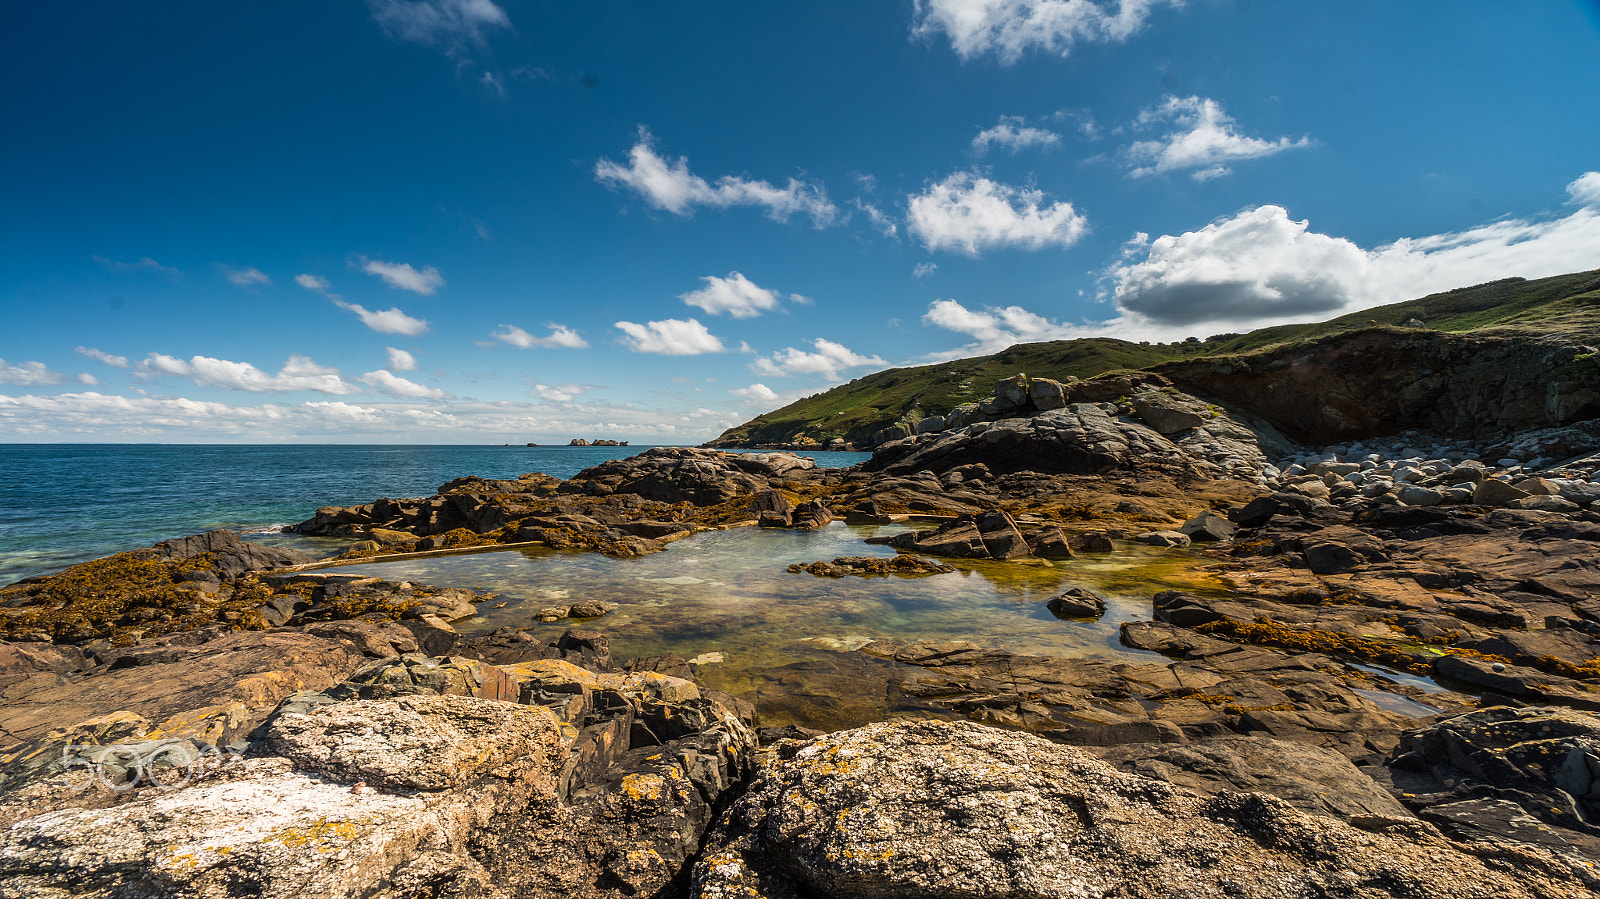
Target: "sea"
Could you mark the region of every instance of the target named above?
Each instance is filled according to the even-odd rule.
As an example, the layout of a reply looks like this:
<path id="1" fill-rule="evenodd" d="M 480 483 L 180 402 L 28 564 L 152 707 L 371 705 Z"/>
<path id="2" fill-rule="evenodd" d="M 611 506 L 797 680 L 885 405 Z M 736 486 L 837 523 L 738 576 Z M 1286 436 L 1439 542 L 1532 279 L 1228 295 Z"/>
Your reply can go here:
<path id="1" fill-rule="evenodd" d="M 318 507 L 354 505 L 380 498 L 427 497 L 448 481 L 468 475 L 509 479 L 530 471 L 565 478 L 607 460 L 630 457 L 650 447 L 332 445 L 0 445 L 0 586 L 82 562 L 211 529 L 226 528 L 263 542 L 297 546 L 296 539 L 277 535 L 283 526 L 309 519 Z M 846 467 L 870 457 L 868 453 L 806 452 L 823 467 Z"/>

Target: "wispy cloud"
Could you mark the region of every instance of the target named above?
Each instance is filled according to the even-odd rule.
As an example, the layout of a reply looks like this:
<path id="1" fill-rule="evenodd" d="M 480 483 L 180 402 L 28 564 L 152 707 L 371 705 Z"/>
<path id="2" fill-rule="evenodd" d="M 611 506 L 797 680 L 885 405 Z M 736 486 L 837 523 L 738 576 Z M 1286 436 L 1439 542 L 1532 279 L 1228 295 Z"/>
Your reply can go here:
<path id="1" fill-rule="evenodd" d="M 975 153 L 983 155 L 996 146 L 1014 154 L 1029 147 L 1052 148 L 1060 145 L 1061 137 L 1058 133 L 1045 129 L 1027 125 L 1024 116 L 1001 116 L 995 126 L 980 131 L 973 139 L 972 146 Z"/>
<path id="2" fill-rule="evenodd" d="M 622 344 L 634 352 L 674 355 L 697 355 L 724 352 L 727 348 L 696 319 L 683 320 L 667 319 L 640 324 L 624 321 L 615 322 L 615 327 L 623 332 Z"/>
<path id="3" fill-rule="evenodd" d="M 429 325 L 428 321 L 410 316 L 396 307 L 379 311 L 371 311 L 359 304 L 351 303 L 335 297 L 331 299 L 338 307 L 357 315 L 364 325 L 377 332 L 407 336 L 416 336 L 427 332 Z"/>
<path id="4" fill-rule="evenodd" d="M 873 204 L 857 199 L 853 201 L 853 205 L 867 216 L 874 229 L 878 231 L 884 237 L 893 238 L 897 236 L 899 227 L 896 221 Z"/>
<path id="5" fill-rule="evenodd" d="M 506 88 L 502 79 L 493 72 L 485 71 L 480 78 L 480 83 L 488 89 L 501 97 L 506 97 Z"/>
<path id="6" fill-rule="evenodd" d="M 153 272 L 165 275 L 169 277 L 176 277 L 181 274 L 178 269 L 166 266 L 149 257 L 144 257 L 136 262 L 131 263 L 114 260 L 94 254 L 93 260 L 113 273 L 122 274 L 141 272 Z"/>
<path id="7" fill-rule="evenodd" d="M 468 46 L 481 47 L 486 46 L 486 35 L 492 30 L 512 27 L 505 10 L 491 0 L 367 0 L 373 18 L 388 36 L 395 39 L 444 48 L 448 52 L 456 53 Z"/>
<path id="8" fill-rule="evenodd" d="M 710 276 L 703 277 L 704 287 L 679 296 L 687 304 L 701 309 L 712 315 L 727 314 L 734 318 L 751 318 L 779 307 L 779 296 L 775 291 L 759 287 L 739 272 L 733 271 L 725 278 Z"/>
<path id="9" fill-rule="evenodd" d="M 918 278 L 922 278 L 932 274 L 937 271 L 938 267 L 936 263 L 928 262 L 924 262 L 916 265 L 913 270 L 913 277 Z"/>
<path id="10" fill-rule="evenodd" d="M 974 256 L 990 248 L 1011 247 L 1036 250 L 1051 246 L 1068 247 L 1079 241 L 1088 229 L 1087 218 L 1076 211 L 1071 203 L 1063 201 L 1050 202 L 1042 191 L 999 184 L 974 172 L 955 172 L 941 182 L 928 185 L 922 193 L 912 197 L 908 204 L 908 229 L 931 250 L 947 250 Z"/>
<path id="11" fill-rule="evenodd" d="M 724 208 L 747 206 L 763 208 L 771 218 L 783 222 L 796 214 L 809 216 L 819 229 L 837 220 L 838 210 L 828 198 L 822 185 L 792 178 L 781 188 L 768 182 L 731 175 L 723 176 L 714 185 L 690 171 L 687 158 L 668 160 L 655 153 L 653 135 L 641 126 L 638 140 L 630 151 L 627 165 L 604 159 L 597 161 L 594 175 L 602 184 L 634 190 L 654 207 L 679 215 L 690 215 L 695 207 Z"/>
<path id="12" fill-rule="evenodd" d="M 1310 137 L 1265 139 L 1242 135 L 1217 101 L 1196 96 L 1180 98 L 1168 95 L 1159 105 L 1142 111 L 1134 127 L 1171 126 L 1171 130 L 1157 139 L 1134 142 L 1121 152 L 1132 177 L 1143 177 L 1188 169 L 1195 180 L 1203 181 L 1229 174 L 1231 163 L 1273 155 L 1288 150 L 1312 146 Z"/>
<path id="13" fill-rule="evenodd" d="M 501 325 L 491 336 L 498 340 L 523 349 L 534 348 L 564 348 L 581 349 L 590 346 L 579 333 L 568 327 L 553 322 L 546 325 L 552 330 L 549 335 L 542 337 L 535 336 L 519 327 L 507 324 Z"/>
<path id="14" fill-rule="evenodd" d="M 564 403 L 570 403 L 574 401 L 582 394 L 591 388 L 587 385 L 574 383 L 561 385 L 548 385 L 536 383 L 533 387 L 533 393 L 540 398 L 551 402 Z"/>
<path id="15" fill-rule="evenodd" d="M 433 295 L 441 287 L 445 285 L 445 280 L 437 268 L 429 265 L 419 270 L 408 263 L 396 263 L 369 259 L 363 256 L 357 258 L 353 265 L 365 273 L 377 276 L 392 288 L 407 290 L 423 295 Z"/>
<path id="16" fill-rule="evenodd" d="M 216 268 L 229 282 L 242 287 L 250 287 L 270 285 L 272 280 L 258 268 L 236 268 L 218 263 Z"/>
<path id="17" fill-rule="evenodd" d="M 782 377 L 802 374 L 817 375 L 830 380 L 838 380 L 842 372 L 849 369 L 867 366 L 884 367 L 889 363 L 878 357 L 859 354 L 836 342 L 819 338 L 812 341 L 816 352 L 808 352 L 794 348 L 785 348 L 769 357 L 759 358 L 751 364 L 751 369 L 759 374 Z"/>
<path id="18" fill-rule="evenodd" d="M 332 292 L 331 283 L 324 277 L 313 274 L 306 273 L 295 276 L 294 280 L 296 284 L 304 288 L 321 294 L 331 299 L 339 299 L 338 295 Z"/>
<path id="19" fill-rule="evenodd" d="M 75 348 L 75 352 L 114 368 L 125 369 L 129 368 L 129 361 L 126 356 L 114 355 L 95 348 L 90 348 L 79 346 Z"/>
<path id="20" fill-rule="evenodd" d="M 1035 50 L 1066 56 L 1080 43 L 1110 43 L 1123 41 L 1140 29 L 1161 0 L 993 0 L 915 0 L 913 34 L 924 38 L 943 32 L 958 55 L 966 59 L 994 52 L 1005 65 L 1016 62 L 1026 51 Z M 1182 0 L 1171 0 L 1177 6 Z"/>

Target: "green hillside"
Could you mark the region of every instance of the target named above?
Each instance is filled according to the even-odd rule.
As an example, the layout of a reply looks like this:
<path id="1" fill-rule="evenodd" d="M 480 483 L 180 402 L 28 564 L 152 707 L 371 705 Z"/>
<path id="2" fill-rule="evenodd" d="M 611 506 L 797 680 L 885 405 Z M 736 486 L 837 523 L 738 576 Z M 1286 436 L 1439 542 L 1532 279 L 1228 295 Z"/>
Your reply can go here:
<path id="1" fill-rule="evenodd" d="M 1042 378 L 1089 377 L 1119 369 L 1147 369 L 1170 361 L 1250 353 L 1372 326 L 1402 326 L 1413 319 L 1434 330 L 1491 334 L 1579 334 L 1600 341 L 1600 270 L 1529 281 L 1515 277 L 1352 313 L 1326 322 L 1279 326 L 1170 344 L 1148 344 L 1101 338 L 1019 344 L 997 354 L 874 373 L 760 416 L 726 431 L 710 446 L 739 446 L 794 443 L 804 438 L 825 443 L 835 437 L 858 443 L 897 421 L 916 421 L 989 396 L 996 380 L 1022 372 Z"/>

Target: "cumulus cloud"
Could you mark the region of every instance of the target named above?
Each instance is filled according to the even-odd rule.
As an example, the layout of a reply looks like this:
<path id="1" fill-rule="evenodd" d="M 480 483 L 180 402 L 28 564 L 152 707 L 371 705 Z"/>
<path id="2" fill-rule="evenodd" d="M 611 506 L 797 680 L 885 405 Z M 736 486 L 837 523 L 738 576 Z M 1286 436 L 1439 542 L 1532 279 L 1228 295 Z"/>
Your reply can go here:
<path id="1" fill-rule="evenodd" d="M 777 393 L 758 381 L 744 388 L 731 389 L 727 392 L 733 395 L 757 403 L 770 403 L 775 401 L 780 397 Z"/>
<path id="2" fill-rule="evenodd" d="M 937 271 L 938 267 L 936 263 L 928 262 L 924 262 L 916 265 L 913 270 L 913 277 L 918 278 L 922 278 L 932 274 Z"/>
<path id="3" fill-rule="evenodd" d="M 703 277 L 706 286 L 678 297 L 687 304 L 701 309 L 712 315 L 727 314 L 734 318 L 751 318 L 777 308 L 779 304 L 778 294 L 771 290 L 759 287 L 737 271 L 733 271 L 725 278 L 710 276 Z"/>
<path id="4" fill-rule="evenodd" d="M 1014 154 L 1030 147 L 1052 148 L 1059 145 L 1061 138 L 1059 134 L 1049 130 L 1027 125 L 1024 116 L 1001 116 L 995 126 L 981 131 L 972 140 L 972 149 L 981 156 L 994 147 L 1005 149 Z"/>
<path id="5" fill-rule="evenodd" d="M 1108 43 L 1124 41 L 1142 27 L 1159 0 L 945 0 L 915 0 L 913 35 L 926 38 L 942 32 L 963 60 L 994 52 L 1004 64 L 1014 63 L 1029 49 L 1066 56 L 1080 43 Z"/>
<path id="6" fill-rule="evenodd" d="M 351 303 L 335 297 L 331 301 L 340 308 L 356 314 L 367 327 L 380 333 L 414 336 L 427 332 L 430 322 L 409 316 L 395 306 L 387 310 L 373 311 L 367 309 L 359 304 Z"/>
<path id="7" fill-rule="evenodd" d="M 932 302 L 922 319 L 923 323 L 969 336 L 974 341 L 955 352 L 941 354 L 939 358 L 993 353 L 1019 343 L 1064 339 L 1088 335 L 1085 328 L 1061 323 L 1031 312 L 1019 306 L 989 307 L 981 311 L 971 310 L 951 298 Z"/>
<path id="8" fill-rule="evenodd" d="M 1109 295 L 1131 323 L 1186 328 L 1203 323 L 1249 327 L 1330 316 L 1511 276 L 1542 278 L 1583 268 L 1600 244 L 1600 197 L 1589 199 L 1589 191 L 1600 182 L 1600 173 L 1587 173 L 1567 186 L 1568 195 L 1583 206 L 1563 217 L 1505 219 L 1459 232 L 1403 239 L 1367 250 L 1347 239 L 1311 231 L 1308 220 L 1294 221 L 1283 207 L 1269 205 L 1247 210 L 1192 232 L 1136 241 L 1128 258 L 1108 269 Z"/>
<path id="9" fill-rule="evenodd" d="M 441 46 L 448 50 L 456 50 L 469 45 L 481 47 L 486 44 L 486 34 L 492 30 L 512 27 L 509 18 L 503 9 L 491 0 L 367 0 L 373 18 L 388 37 L 429 46 Z"/>
<path id="10" fill-rule="evenodd" d="M 1122 155 L 1132 177 L 1143 177 L 1188 169 L 1193 179 L 1203 181 L 1230 173 L 1229 163 L 1273 155 L 1285 150 L 1308 147 L 1312 142 L 1308 136 L 1295 139 L 1283 137 L 1272 140 L 1244 136 L 1238 132 L 1232 119 L 1215 100 L 1193 96 L 1183 98 L 1168 96 L 1158 105 L 1143 111 L 1135 122 L 1137 128 L 1170 126 L 1170 130 L 1159 138 L 1135 142 L 1124 149 Z"/>
<path id="11" fill-rule="evenodd" d="M 552 330 L 549 335 L 542 337 L 535 336 L 517 326 L 507 324 L 501 325 L 491 336 L 498 340 L 523 349 L 534 348 L 565 348 L 580 349 L 588 347 L 588 343 L 574 329 L 552 322 L 546 325 Z"/>
<path id="12" fill-rule="evenodd" d="M 388 355 L 388 368 L 393 371 L 414 371 L 418 369 L 418 365 L 413 355 L 407 351 L 392 347 L 385 347 Z"/>
<path id="13" fill-rule="evenodd" d="M 879 357 L 861 355 L 836 342 L 820 338 L 811 341 L 816 352 L 808 352 L 794 348 L 786 348 L 766 358 L 759 358 L 751 365 L 751 369 L 760 374 L 783 377 L 804 374 L 816 375 L 831 380 L 838 380 L 842 371 L 863 366 L 887 367 L 888 363 Z"/>
<path id="14" fill-rule="evenodd" d="M 702 323 L 695 319 L 682 320 L 667 319 L 640 324 L 624 321 L 615 322 L 615 326 L 625 333 L 621 342 L 634 352 L 653 353 L 668 355 L 695 355 L 722 352 L 726 349 L 720 340 L 710 333 Z"/>
<path id="15" fill-rule="evenodd" d="M 448 399 L 451 395 L 441 389 L 427 387 L 396 375 L 386 370 L 381 369 L 364 374 L 359 378 L 360 382 L 379 392 L 403 398 L 434 399 Z"/>
<path id="16" fill-rule="evenodd" d="M 0 383 L 13 384 L 26 387 L 59 385 L 73 379 L 71 376 L 50 370 L 44 363 L 31 361 L 15 365 L 6 363 L 4 359 L 0 359 Z"/>
<path id="17" fill-rule="evenodd" d="M 999 247 L 1016 247 L 1035 250 L 1051 246 L 1069 247 L 1087 234 L 1088 220 L 1067 201 L 1050 202 L 1040 190 L 999 184 L 973 172 L 956 172 L 910 199 L 908 206 L 908 229 L 931 250 L 948 250 L 976 257 L 981 251 Z"/>
<path id="18" fill-rule="evenodd" d="M 253 287 L 264 284 L 272 284 L 272 279 L 267 277 L 267 273 L 258 268 L 234 268 L 230 266 L 218 264 L 217 269 L 228 281 L 241 287 Z"/>
<path id="19" fill-rule="evenodd" d="M 771 219 L 783 221 L 796 214 L 809 216 L 816 227 L 821 228 L 833 223 L 838 215 L 837 207 L 829 200 L 822 185 L 792 178 L 781 188 L 766 181 L 753 180 L 731 175 L 723 176 L 714 185 L 690 171 L 686 156 L 669 161 L 655 152 L 654 139 L 648 130 L 641 128 L 639 139 L 632 148 L 626 165 L 607 159 L 598 160 L 594 175 L 602 184 L 634 190 L 654 207 L 679 215 L 690 215 L 695 207 L 722 208 L 749 206 L 764 208 Z"/>
<path id="20" fill-rule="evenodd" d="M 114 355 L 95 348 L 90 348 L 79 346 L 75 348 L 75 352 L 114 368 L 125 369 L 129 368 L 129 361 L 126 356 Z"/>
<path id="21" fill-rule="evenodd" d="M 152 353 L 132 369 L 136 377 L 148 379 L 164 376 L 184 377 L 199 385 L 256 393 L 272 393 L 296 391 L 313 391 L 337 395 L 356 392 L 357 388 L 344 380 L 337 369 L 319 365 L 307 356 L 292 354 L 277 374 L 269 374 L 250 364 L 197 355 L 186 360 L 158 353 Z"/>
<path id="22" fill-rule="evenodd" d="M 437 268 L 429 266 L 419 270 L 407 263 L 394 263 L 358 257 L 360 270 L 380 278 L 392 288 L 402 289 L 425 295 L 432 295 L 445 284 L 445 280 Z"/>
<path id="23" fill-rule="evenodd" d="M 163 274 L 169 277 L 176 277 L 181 274 L 178 269 L 166 266 L 149 257 L 144 257 L 133 263 L 122 262 L 94 254 L 93 260 L 113 273 L 123 274 L 147 271 Z"/>

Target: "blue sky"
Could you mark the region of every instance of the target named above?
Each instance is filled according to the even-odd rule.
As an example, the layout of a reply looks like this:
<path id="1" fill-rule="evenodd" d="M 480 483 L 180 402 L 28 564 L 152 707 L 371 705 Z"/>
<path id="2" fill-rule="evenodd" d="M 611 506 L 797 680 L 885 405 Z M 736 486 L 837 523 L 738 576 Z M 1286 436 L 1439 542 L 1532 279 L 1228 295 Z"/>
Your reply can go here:
<path id="1" fill-rule="evenodd" d="M 1582 2 L 1163 0 L 855 0 L 548 3 L 529 0 L 318 0 L 212 3 L 9 3 L 0 20 L 0 441 L 522 443 L 608 437 L 642 443 L 696 443 L 768 409 L 880 368 L 994 351 L 1016 342 L 1084 336 L 1167 341 L 1331 315 L 1511 275 L 1532 277 L 1600 267 L 1600 3 Z"/>

